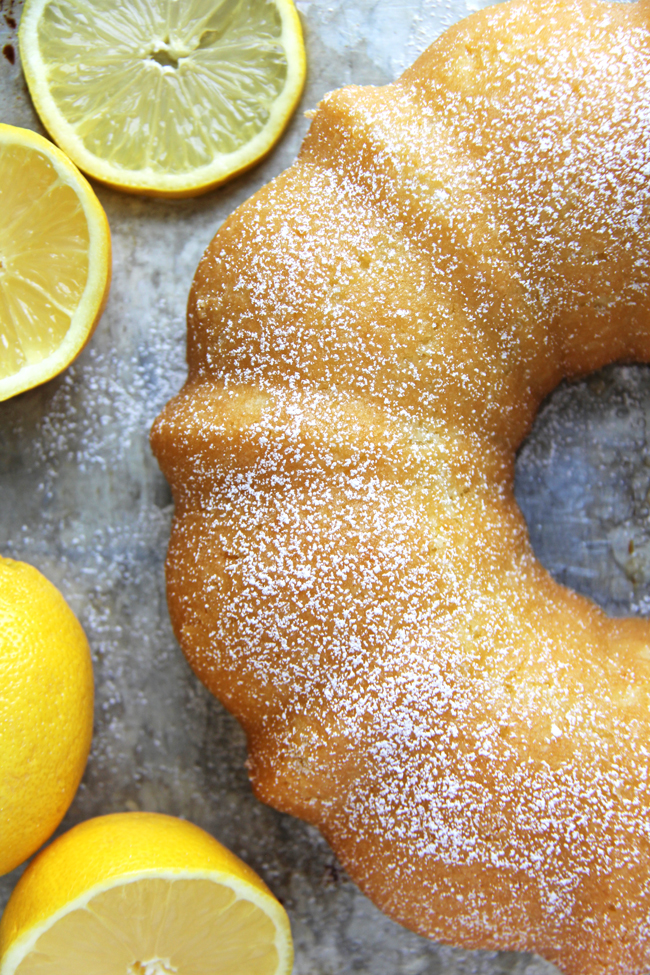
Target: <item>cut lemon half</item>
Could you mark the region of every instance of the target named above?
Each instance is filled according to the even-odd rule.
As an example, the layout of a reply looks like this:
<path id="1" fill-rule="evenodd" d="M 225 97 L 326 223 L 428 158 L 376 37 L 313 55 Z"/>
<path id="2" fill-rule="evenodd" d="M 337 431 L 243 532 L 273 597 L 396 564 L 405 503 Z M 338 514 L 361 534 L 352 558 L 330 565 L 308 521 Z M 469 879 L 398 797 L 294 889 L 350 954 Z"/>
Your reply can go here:
<path id="1" fill-rule="evenodd" d="M 46 139 L 29 130 L 0 124 L 0 401 L 49 380 L 67 366 L 86 344 L 103 310 L 109 291 L 111 263 L 110 233 L 106 216 L 92 188 L 67 156 Z"/>
<path id="2" fill-rule="evenodd" d="M 305 58 L 301 27 L 292 0 L 26 0 L 19 33 L 21 59 L 34 105 L 50 134 L 82 170 L 118 189 L 152 195 L 185 196 L 202 193 L 248 168 L 266 154 L 280 136 L 300 96 L 305 76 Z"/>
<path id="3" fill-rule="evenodd" d="M 287 914 L 258 876 L 247 866 L 203 830 L 185 821 L 153 813 L 122 813 L 92 819 L 65 833 L 33 861 L 15 888 L 0 923 L 0 975 L 240 975 L 289 975 L 294 957 Z"/>

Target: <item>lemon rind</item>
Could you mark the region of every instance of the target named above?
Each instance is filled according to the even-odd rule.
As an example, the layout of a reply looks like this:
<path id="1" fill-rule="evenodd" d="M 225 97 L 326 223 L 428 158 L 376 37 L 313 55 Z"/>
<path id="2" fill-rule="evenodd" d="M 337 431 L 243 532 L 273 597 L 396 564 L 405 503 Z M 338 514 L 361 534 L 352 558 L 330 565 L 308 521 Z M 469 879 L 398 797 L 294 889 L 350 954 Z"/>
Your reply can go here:
<path id="1" fill-rule="evenodd" d="M 218 155 L 214 162 L 182 174 L 167 174 L 152 167 L 131 170 L 116 166 L 88 151 L 70 123 L 64 118 L 51 94 L 46 81 L 46 68 L 39 49 L 37 34 L 38 22 L 43 9 L 50 0 L 26 0 L 19 29 L 19 47 L 22 64 L 32 99 L 41 120 L 53 139 L 85 173 L 110 186 L 126 192 L 152 196 L 185 197 L 205 193 L 251 168 L 269 153 L 288 124 L 303 90 L 306 76 L 306 63 L 301 22 L 292 0 L 273 0 L 281 19 L 282 29 L 279 40 L 287 55 L 287 77 L 281 93 L 273 102 L 270 117 L 264 128 L 247 143 L 232 153 Z"/>
<path id="2" fill-rule="evenodd" d="M 52 163 L 62 181 L 71 187 L 80 200 L 89 229 L 88 277 L 82 294 L 65 337 L 57 348 L 43 360 L 24 366 L 12 375 L 0 380 L 0 402 L 47 381 L 62 372 L 81 351 L 93 333 L 107 301 L 111 275 L 111 236 L 107 218 L 92 188 L 83 175 L 66 155 L 49 140 L 30 130 L 0 123 L 0 143 L 30 147 L 44 154 Z"/>
<path id="3" fill-rule="evenodd" d="M 56 911 L 46 919 L 25 932 L 8 948 L 0 962 L 0 975 L 13 975 L 20 964 L 34 947 L 38 939 L 59 920 L 73 911 L 84 907 L 96 896 L 116 887 L 146 879 L 181 880 L 208 880 L 232 889 L 238 898 L 252 902 L 273 921 L 275 929 L 275 947 L 278 953 L 278 965 L 274 975 L 290 975 L 293 963 L 293 949 L 289 923 L 285 911 L 272 895 L 258 890 L 251 884 L 226 872 L 213 870 L 207 871 L 166 869 L 138 871 L 94 885 Z"/>

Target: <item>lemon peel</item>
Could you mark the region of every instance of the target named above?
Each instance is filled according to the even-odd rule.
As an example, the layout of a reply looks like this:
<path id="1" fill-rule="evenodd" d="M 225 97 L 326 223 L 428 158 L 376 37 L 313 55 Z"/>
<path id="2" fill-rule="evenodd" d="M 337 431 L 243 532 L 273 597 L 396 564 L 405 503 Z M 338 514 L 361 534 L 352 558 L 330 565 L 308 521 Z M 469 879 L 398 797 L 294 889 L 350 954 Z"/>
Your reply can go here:
<path id="1" fill-rule="evenodd" d="M 91 186 L 68 157 L 48 140 L 30 130 L 0 123 L 0 312 L 0 402 L 40 384 L 61 372 L 80 353 L 92 334 L 107 302 L 111 273 L 111 241 L 107 217 Z"/>
<path id="2" fill-rule="evenodd" d="M 93 678 L 89 647 L 82 627 L 56 587 L 32 566 L 0 556 L 0 752 L 0 875 L 10 871 L 38 849 L 55 830 L 70 805 L 82 777 L 91 743 L 93 720 Z"/>
<path id="3" fill-rule="evenodd" d="M 287 914 L 255 872 L 198 826 L 163 814 L 130 812 L 108 815 L 85 821 L 57 839 L 32 862 L 15 888 L 0 923 L 0 975 L 55 975 L 63 970 L 68 975 L 168 975 L 192 971 L 193 975 L 289 975 L 294 954 Z"/>
<path id="4" fill-rule="evenodd" d="M 305 53 L 300 22 L 292 0 L 181 0 L 173 5 L 160 0 L 26 0 L 19 31 L 21 60 L 34 105 L 50 134 L 83 171 L 117 189 L 154 196 L 189 196 L 205 192 L 256 164 L 279 139 L 299 99 L 305 79 Z"/>

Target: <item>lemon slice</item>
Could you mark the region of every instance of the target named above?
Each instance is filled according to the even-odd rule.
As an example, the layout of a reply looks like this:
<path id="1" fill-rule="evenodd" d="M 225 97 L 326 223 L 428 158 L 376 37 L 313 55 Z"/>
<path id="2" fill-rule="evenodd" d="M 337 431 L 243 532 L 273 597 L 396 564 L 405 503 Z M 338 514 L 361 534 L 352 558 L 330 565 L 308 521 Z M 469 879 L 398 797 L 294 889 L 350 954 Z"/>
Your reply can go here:
<path id="1" fill-rule="evenodd" d="M 26 0 L 20 27 L 20 56 L 34 104 L 47 130 L 83 171 L 119 189 L 153 195 L 186 196 L 204 192 L 249 167 L 267 153 L 280 136 L 300 96 L 305 77 L 305 59 L 301 28 L 292 0 Z"/>
<path id="2" fill-rule="evenodd" d="M 0 922 L 0 975 L 241 975 L 289 975 L 293 957 L 289 922 L 283 908 L 253 871 L 204 831 L 185 821 L 153 813 L 121 813 L 88 820 L 63 835 L 34 860 L 17 885 Z"/>
<path id="3" fill-rule="evenodd" d="M 105 214 L 91 187 L 71 161 L 49 141 L 26 129 L 0 124 L 0 401 L 50 379 L 68 365 L 88 341 L 105 305 L 110 282 L 110 232 Z"/>

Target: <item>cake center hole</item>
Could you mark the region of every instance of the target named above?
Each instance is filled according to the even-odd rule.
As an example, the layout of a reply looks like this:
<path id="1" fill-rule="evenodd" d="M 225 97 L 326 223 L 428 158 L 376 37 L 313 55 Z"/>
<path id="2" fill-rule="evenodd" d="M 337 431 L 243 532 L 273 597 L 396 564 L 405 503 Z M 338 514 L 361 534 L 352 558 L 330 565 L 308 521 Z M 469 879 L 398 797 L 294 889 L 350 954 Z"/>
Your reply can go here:
<path id="1" fill-rule="evenodd" d="M 561 384 L 542 405 L 531 433 L 518 452 L 516 464 L 515 495 L 528 525 L 534 552 L 548 571 L 559 582 L 594 600 L 611 615 L 650 615 L 650 367 L 643 365 L 623 366 L 615 364 L 578 382 Z"/>

